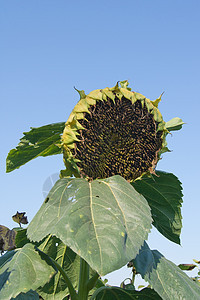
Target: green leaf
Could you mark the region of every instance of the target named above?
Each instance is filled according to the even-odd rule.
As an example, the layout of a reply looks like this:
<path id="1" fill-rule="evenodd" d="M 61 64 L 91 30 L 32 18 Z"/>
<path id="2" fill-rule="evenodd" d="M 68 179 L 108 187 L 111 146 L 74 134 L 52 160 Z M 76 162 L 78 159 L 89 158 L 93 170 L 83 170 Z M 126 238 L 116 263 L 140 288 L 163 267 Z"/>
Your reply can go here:
<path id="1" fill-rule="evenodd" d="M 11 298 L 11 300 L 39 300 L 39 295 L 34 291 L 30 290 L 29 292 L 25 293 L 21 293 L 15 298 Z"/>
<path id="2" fill-rule="evenodd" d="M 80 257 L 75 254 L 72 250 L 61 242 L 58 238 L 49 236 L 42 243 L 39 247 L 39 249 L 48 255 L 60 264 L 60 265 L 64 270 L 69 278 L 75 289 L 77 289 L 78 285 L 79 273 L 80 261 Z M 56 275 L 47 283 L 44 286 L 37 289 L 38 294 L 45 300 L 58 300 L 62 299 L 69 294 L 68 288 L 66 283 L 59 271 L 58 271 Z"/>
<path id="3" fill-rule="evenodd" d="M 28 239 L 26 234 L 27 230 L 28 229 L 20 229 L 19 231 L 18 229 L 15 239 L 15 244 L 17 248 L 22 248 L 25 244 L 30 243 L 30 240 Z"/>
<path id="4" fill-rule="evenodd" d="M 200 300 L 200 287 L 196 284 L 178 267 L 170 261 L 165 258 L 161 253 L 156 250 L 150 250 L 146 242 L 145 242 L 139 253 L 133 261 L 133 263 L 136 269 L 137 273 L 141 274 L 144 279 L 150 283 L 153 288 L 164 300 L 179 299 L 187 299 Z"/>
<path id="5" fill-rule="evenodd" d="M 89 182 L 84 179 L 78 178 L 63 178 L 57 181 L 38 212 L 28 227 L 27 232 L 30 239 L 35 241 L 39 241 L 49 234 L 55 235 L 86 261 L 88 262 L 92 269 L 96 270 L 98 274 L 104 275 L 117 269 L 123 266 L 131 259 L 135 257 L 144 241 L 147 237 L 150 230 L 152 221 L 151 217 L 150 208 L 144 197 L 135 191 L 131 184 L 118 175 L 106 179 Z"/>
<path id="6" fill-rule="evenodd" d="M 20 140 L 20 142 L 16 148 L 17 149 L 12 149 L 9 153 L 7 157 L 6 164 L 6 172 L 10 172 L 18 168 L 33 159 L 39 156 L 43 156 L 43 157 L 51 155 L 60 154 L 62 149 L 56 145 L 60 143 L 60 136 L 63 131 L 65 124 L 64 122 L 57 123 L 51 124 L 36 128 L 31 128 L 30 132 L 25 132 L 23 137 Z"/>
<path id="7" fill-rule="evenodd" d="M 146 288 L 140 291 L 130 290 L 120 288 L 116 287 L 102 287 L 95 292 L 91 298 L 91 300 L 162 300 L 162 298 L 153 290 L 149 288 Z"/>
<path id="8" fill-rule="evenodd" d="M 43 285 L 50 280 L 50 279 L 56 272 L 55 268 L 48 256 L 43 253 L 32 244 L 26 244 L 23 248 L 19 249 L 13 250 L 0 257 L 0 299 L 9 299 L 16 296 L 22 292 L 25 293 L 32 289 L 34 290 Z"/>
<path id="9" fill-rule="evenodd" d="M 67 274 L 73 285 L 76 289 L 78 287 L 79 275 L 80 261 L 80 257 L 76 254 L 68 247 L 61 242 L 57 237 L 49 236 L 43 240 L 39 244 L 39 242 L 35 243 L 38 248 L 46 254 L 58 262 Z M 51 280 L 42 287 L 37 290 L 44 300 L 56 299 L 60 300 L 65 296 L 69 294 L 67 285 L 63 278 L 58 270 L 57 274 L 51 278 Z M 16 247 L 23 247 L 25 244 L 30 242 L 26 235 L 27 229 L 22 229 L 18 231 L 15 239 Z M 98 278 L 95 289 L 100 287 L 104 285 L 100 278 L 99 280 Z M 93 276 L 95 272 L 92 270 L 90 270 L 90 276 Z"/>
<path id="10" fill-rule="evenodd" d="M 153 220 L 153 224 L 159 231 L 163 235 L 170 240 L 180 245 L 180 236 L 182 225 L 181 207 L 182 203 L 182 189 L 181 184 L 177 177 L 173 174 L 160 171 L 156 171 L 157 176 L 153 175 L 151 177 L 145 176 L 140 180 L 136 180 L 136 181 L 132 183 L 135 189 L 145 197 L 151 209 Z"/>
<path id="11" fill-rule="evenodd" d="M 169 121 L 165 123 L 165 126 L 168 131 L 174 131 L 179 130 L 181 129 L 183 124 L 186 124 L 182 121 L 183 120 L 177 117 L 176 117 L 174 118 Z"/>

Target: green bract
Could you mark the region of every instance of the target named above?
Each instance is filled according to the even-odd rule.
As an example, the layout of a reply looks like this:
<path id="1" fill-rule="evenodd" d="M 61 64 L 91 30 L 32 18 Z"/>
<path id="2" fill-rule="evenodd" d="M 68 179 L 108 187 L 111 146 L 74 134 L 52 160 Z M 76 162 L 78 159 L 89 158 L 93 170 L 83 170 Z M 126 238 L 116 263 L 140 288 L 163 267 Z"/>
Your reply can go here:
<path id="1" fill-rule="evenodd" d="M 127 81 L 120 82 L 121 87 L 117 84 L 115 87 L 95 90 L 87 95 L 82 91 L 78 91 L 81 97 L 80 101 L 76 104 L 66 123 L 62 138 L 62 143 L 66 168 L 61 175 L 68 176 L 85 177 L 89 179 L 103 178 L 107 178 L 114 175 L 122 175 L 127 181 L 132 181 L 141 176 L 147 173 L 154 173 L 155 168 L 161 154 L 167 150 L 165 138 L 168 131 L 166 127 L 161 114 L 157 107 L 161 97 L 152 102 L 140 93 L 132 92 L 128 85 Z"/>

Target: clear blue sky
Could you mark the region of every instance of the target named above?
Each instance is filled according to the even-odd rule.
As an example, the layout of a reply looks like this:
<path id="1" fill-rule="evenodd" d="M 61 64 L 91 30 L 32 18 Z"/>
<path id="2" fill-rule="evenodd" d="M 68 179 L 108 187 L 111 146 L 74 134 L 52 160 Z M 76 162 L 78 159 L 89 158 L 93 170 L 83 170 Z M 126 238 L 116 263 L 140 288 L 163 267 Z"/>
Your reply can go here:
<path id="1" fill-rule="evenodd" d="M 29 131 L 30 126 L 35 127 L 61 121 L 66 121 L 73 107 L 80 98 L 73 86 L 88 93 L 94 89 L 114 86 L 117 81 L 128 79 L 133 90 L 138 91 L 153 101 L 165 90 L 160 108 L 166 122 L 177 115 L 187 123 L 182 130 L 168 137 L 169 148 L 174 152 L 165 154 L 156 169 L 174 173 L 183 183 L 184 200 L 182 212 L 183 216 L 183 227 L 181 237 L 182 247 L 169 241 L 153 229 L 149 239 L 149 244 L 152 249 L 157 249 L 169 259 L 176 263 L 191 263 L 193 258 L 200 259 L 199 221 L 200 207 L 199 186 L 199 121 L 200 101 L 199 92 L 200 70 L 200 35 L 199 0 L 174 0 L 162 1 L 158 0 L 96 1 L 39 0 L 29 1 L 13 1 L 7 0 L 0 3 L 0 50 L 1 54 L 0 79 L 0 95 L 1 101 L 0 120 L 1 124 L 0 179 L 1 214 L 0 223 L 11 228 L 16 226 L 10 217 L 18 211 L 26 211 L 30 221 L 45 199 L 42 192 L 45 180 L 52 174 L 58 174 L 63 165 L 61 155 L 36 159 L 9 174 L 5 174 L 5 162 L 8 151 L 17 145 L 24 131 Z M 119 284 L 122 279 L 129 276 L 130 270 L 123 269 L 115 274 L 111 284 Z"/>

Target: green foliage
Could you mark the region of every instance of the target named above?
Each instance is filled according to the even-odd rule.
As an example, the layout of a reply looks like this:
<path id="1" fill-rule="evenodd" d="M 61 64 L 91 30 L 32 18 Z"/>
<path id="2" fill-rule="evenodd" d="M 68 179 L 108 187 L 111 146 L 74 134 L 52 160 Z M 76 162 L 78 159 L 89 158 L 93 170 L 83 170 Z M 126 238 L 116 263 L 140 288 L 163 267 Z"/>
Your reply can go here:
<path id="1" fill-rule="evenodd" d="M 152 287 L 164 300 L 179 299 L 199 299 L 200 293 L 200 287 L 194 283 L 191 279 L 174 264 L 170 261 L 165 258 L 161 253 L 156 250 L 150 250 L 146 242 L 145 242 L 139 253 L 133 261 L 133 263 L 138 273 L 141 274 L 144 279 L 149 282 Z"/>
<path id="2" fill-rule="evenodd" d="M 144 196 L 148 203 L 151 208 L 152 216 L 153 220 L 153 224 L 159 231 L 162 234 L 170 240 L 176 243 L 180 244 L 180 236 L 182 225 L 181 207 L 182 203 L 182 189 L 181 184 L 177 177 L 173 174 L 160 171 L 156 171 L 157 176 L 153 175 L 149 176 L 144 176 L 141 180 L 137 180 L 134 182 L 132 184 L 136 190 Z"/>
<path id="3" fill-rule="evenodd" d="M 49 236 L 39 245 L 39 249 L 41 250 L 55 260 L 63 269 L 67 274 L 75 289 L 79 288 L 78 287 L 78 283 L 80 263 L 80 257 L 75 253 L 67 246 L 61 242 L 58 238 Z M 68 288 L 66 282 L 59 271 L 58 271 L 56 275 L 47 283 L 44 286 L 37 289 L 38 294 L 41 295 L 44 300 L 52 300 L 50 299 L 58 300 L 62 299 L 69 294 Z"/>
<path id="4" fill-rule="evenodd" d="M 195 264 L 176 266 L 156 250 L 150 250 L 145 241 L 153 224 L 164 237 L 180 245 L 180 236 L 182 225 L 181 207 L 182 203 L 182 185 L 175 175 L 161 171 L 156 171 L 156 175 L 143 176 L 131 183 L 127 182 L 124 178 L 118 175 L 103 179 L 96 179 L 92 181 L 82 178 L 72 178 L 67 176 L 72 172 L 68 168 L 61 179 L 57 181 L 27 229 L 15 228 L 11 230 L 0 224 L 0 251 L 9 251 L 0 257 L 0 299 L 15 299 L 19 300 L 32 299 L 57 300 L 67 300 L 69 295 L 71 300 L 127 300 L 134 299 L 149 300 L 200 299 L 199 277 L 193 281 L 180 269 L 189 270 L 195 268 Z M 7 158 L 7 172 L 10 172 L 39 156 L 46 156 L 62 153 L 60 146 L 61 134 L 65 126 L 65 122 L 61 122 L 32 129 L 25 133 L 18 146 L 10 151 Z M 151 288 L 145 288 L 140 291 L 135 290 L 134 283 L 134 274 L 130 284 L 117 287 L 108 286 L 100 277 L 129 263 L 137 273 L 150 283 Z M 87 110 L 83 101 L 75 106 L 80 108 L 75 118 L 71 113 L 70 133 L 65 127 L 65 133 L 68 137 L 68 150 L 75 147 L 69 137 L 75 135 L 74 130 L 84 130 L 78 122 L 98 98 L 102 90 L 96 90 L 88 97 L 80 91 L 80 96 L 87 97 Z M 168 151 L 165 139 L 168 132 L 181 129 L 184 123 L 179 117 L 165 123 L 157 108 L 160 98 L 150 103 L 149 113 L 156 110 L 155 117 L 157 121 L 162 120 L 162 126 L 158 129 L 163 131 L 163 144 L 159 154 Z M 137 93 L 130 93 L 126 80 L 122 84 L 123 96 L 140 97 Z M 12 219 L 20 224 L 27 224 L 27 217 L 22 213 L 17 213 Z M 119 92 L 118 86 L 109 90 L 105 89 L 105 97 L 115 97 L 112 91 Z M 80 131 L 76 138 L 77 142 Z"/>
<path id="5" fill-rule="evenodd" d="M 26 234 L 27 230 L 28 229 L 22 229 L 21 227 L 21 230 L 18 230 L 16 236 L 15 240 L 15 244 L 17 248 L 22 248 L 25 244 L 30 243 L 30 240 L 28 239 Z"/>
<path id="6" fill-rule="evenodd" d="M 32 289 L 34 290 L 43 285 L 56 273 L 56 269 L 47 255 L 43 253 L 32 244 L 28 243 L 22 248 L 8 252 L 0 257 L 0 299 L 9 299 L 16 296 L 21 292 L 25 293 Z"/>
<path id="7" fill-rule="evenodd" d="M 58 263 L 61 264 L 60 265 L 68 275 L 71 281 L 76 289 L 78 285 L 79 272 L 80 264 L 80 257 L 58 239 L 57 237 L 49 235 L 41 241 L 35 243 L 39 249 L 50 257 Z M 69 294 L 68 288 L 67 284 L 61 274 L 58 270 L 55 276 L 52 277 L 49 282 L 47 282 L 44 286 L 37 289 L 37 292 L 41 295 L 44 300 L 48 299 L 49 300 L 51 299 L 58 300 L 63 298 Z M 15 242 L 17 247 L 22 247 L 31 241 L 27 237 L 27 229 L 22 229 L 17 232 Z"/>
<path id="8" fill-rule="evenodd" d="M 143 196 L 136 192 L 134 188 L 124 179 L 118 175 L 102 180 L 95 180 L 90 183 L 84 179 L 74 178 L 65 178 L 58 180 L 52 189 L 38 212 L 30 224 L 27 231 L 29 239 L 35 241 L 39 241 L 49 234 L 55 235 L 65 244 L 87 261 L 92 268 L 102 275 L 104 275 L 123 266 L 132 258 L 136 256 L 145 238 L 146 239 L 151 227 L 152 220 L 149 206 Z"/>
<path id="9" fill-rule="evenodd" d="M 58 145 L 60 142 L 60 136 L 64 128 L 65 122 L 61 122 L 59 123 L 51 124 L 36 128 L 31 128 L 30 132 L 25 132 L 23 137 L 20 140 L 20 142 L 16 148 L 11 150 L 7 156 L 6 167 L 7 172 L 10 172 L 23 165 L 33 159 L 39 156 L 43 156 L 43 157 L 47 156 L 61 153 L 61 149 Z"/>
<path id="10" fill-rule="evenodd" d="M 153 290 L 149 288 L 146 288 L 141 291 L 129 290 L 124 289 L 116 287 L 103 287 L 101 288 L 95 292 L 91 299 L 92 300 L 139 300 L 161 300 L 162 298 Z"/>

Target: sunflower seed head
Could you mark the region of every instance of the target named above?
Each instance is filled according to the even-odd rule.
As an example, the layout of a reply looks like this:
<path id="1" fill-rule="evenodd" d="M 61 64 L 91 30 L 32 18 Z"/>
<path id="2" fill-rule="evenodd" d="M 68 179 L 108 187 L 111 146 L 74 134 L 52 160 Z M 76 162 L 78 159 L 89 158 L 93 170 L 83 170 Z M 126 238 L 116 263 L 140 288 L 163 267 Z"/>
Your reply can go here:
<path id="1" fill-rule="evenodd" d="M 89 179 L 104 178 L 119 174 L 127 180 L 131 181 L 147 173 L 154 173 L 155 168 L 159 159 L 163 147 L 167 145 L 165 140 L 166 132 L 165 123 L 160 112 L 157 107 L 161 97 L 154 101 L 151 101 L 141 94 L 133 92 L 128 87 L 128 81 L 123 81 L 120 88 L 118 84 L 115 87 L 92 91 L 90 94 L 86 95 L 77 103 L 68 120 L 65 127 L 62 138 L 62 143 L 67 176 L 85 177 Z"/>

